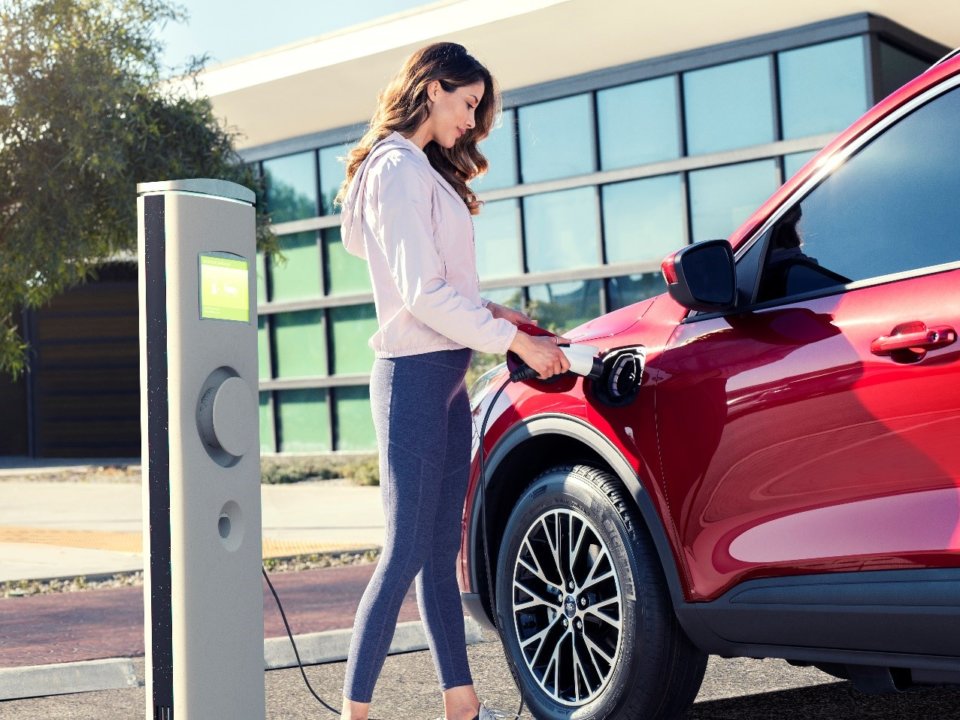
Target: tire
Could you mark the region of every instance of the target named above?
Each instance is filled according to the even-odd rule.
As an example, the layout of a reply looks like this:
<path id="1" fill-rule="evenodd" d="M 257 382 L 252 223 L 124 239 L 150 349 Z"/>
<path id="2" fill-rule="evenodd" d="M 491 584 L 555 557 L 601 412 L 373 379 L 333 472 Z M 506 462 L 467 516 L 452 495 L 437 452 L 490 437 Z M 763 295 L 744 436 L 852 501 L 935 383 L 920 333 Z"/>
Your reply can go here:
<path id="1" fill-rule="evenodd" d="M 496 594 L 498 621 L 506 654 L 513 664 L 532 715 L 541 720 L 602 720 L 608 718 L 636 718 L 660 720 L 682 717 L 695 698 L 703 676 L 707 656 L 691 644 L 676 621 L 656 550 L 631 500 L 612 474 L 585 466 L 553 468 L 540 475 L 518 501 L 508 521 L 498 560 Z"/>

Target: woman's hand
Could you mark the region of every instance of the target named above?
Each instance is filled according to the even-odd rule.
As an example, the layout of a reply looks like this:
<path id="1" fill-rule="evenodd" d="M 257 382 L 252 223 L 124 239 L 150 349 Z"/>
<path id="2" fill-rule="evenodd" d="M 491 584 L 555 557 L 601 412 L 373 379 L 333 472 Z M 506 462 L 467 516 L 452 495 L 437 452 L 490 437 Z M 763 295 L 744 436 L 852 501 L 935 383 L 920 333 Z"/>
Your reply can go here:
<path id="1" fill-rule="evenodd" d="M 490 301 L 486 306 L 493 316 L 495 318 L 506 320 L 514 325 L 526 324 L 537 325 L 537 322 L 522 312 Z"/>
<path id="2" fill-rule="evenodd" d="M 550 336 L 534 336 L 518 331 L 509 349 L 517 355 L 531 368 L 537 371 L 540 379 L 546 379 L 554 375 L 568 371 L 570 366 L 565 355 L 556 344 L 566 342 L 565 338 Z"/>

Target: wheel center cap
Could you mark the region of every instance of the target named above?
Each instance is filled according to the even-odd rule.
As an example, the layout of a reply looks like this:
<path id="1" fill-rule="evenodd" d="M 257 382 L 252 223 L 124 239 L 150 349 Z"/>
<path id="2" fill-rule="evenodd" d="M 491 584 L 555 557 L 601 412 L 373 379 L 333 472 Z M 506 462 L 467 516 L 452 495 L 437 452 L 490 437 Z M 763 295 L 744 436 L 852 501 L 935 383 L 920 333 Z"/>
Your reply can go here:
<path id="1" fill-rule="evenodd" d="M 563 608 L 565 614 L 567 618 L 573 618 L 576 613 L 576 600 L 572 595 L 568 595 L 565 599 Z"/>

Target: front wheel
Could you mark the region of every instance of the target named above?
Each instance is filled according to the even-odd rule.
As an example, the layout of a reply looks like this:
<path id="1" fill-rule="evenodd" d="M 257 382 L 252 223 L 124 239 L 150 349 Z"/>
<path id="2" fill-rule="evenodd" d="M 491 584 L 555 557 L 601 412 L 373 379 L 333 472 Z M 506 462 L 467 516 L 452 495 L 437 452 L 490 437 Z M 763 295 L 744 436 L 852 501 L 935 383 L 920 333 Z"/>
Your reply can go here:
<path id="1" fill-rule="evenodd" d="M 689 642 L 675 618 L 656 551 L 631 502 L 613 475 L 586 466 L 549 469 L 521 497 L 509 518 L 498 561 L 496 591 L 498 619 L 505 648 L 519 675 L 530 710 L 539 719 L 599 720 L 616 717 L 666 720 L 682 715 L 693 701 L 705 670 L 706 656 Z"/>

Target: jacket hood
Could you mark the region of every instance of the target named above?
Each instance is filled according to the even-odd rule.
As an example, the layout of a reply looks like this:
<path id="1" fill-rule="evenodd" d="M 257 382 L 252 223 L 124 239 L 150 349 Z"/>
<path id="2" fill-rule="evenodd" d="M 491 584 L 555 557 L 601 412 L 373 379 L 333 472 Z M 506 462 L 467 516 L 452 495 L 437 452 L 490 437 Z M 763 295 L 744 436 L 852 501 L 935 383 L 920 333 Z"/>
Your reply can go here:
<path id="1" fill-rule="evenodd" d="M 341 237 L 346 251 L 355 256 L 366 259 L 363 228 L 363 209 L 368 169 L 377 158 L 393 150 L 397 150 L 407 153 L 420 161 L 429 163 L 421 151 L 411 142 L 398 133 L 394 132 L 374 146 L 361 164 L 354 176 L 341 210 Z"/>

